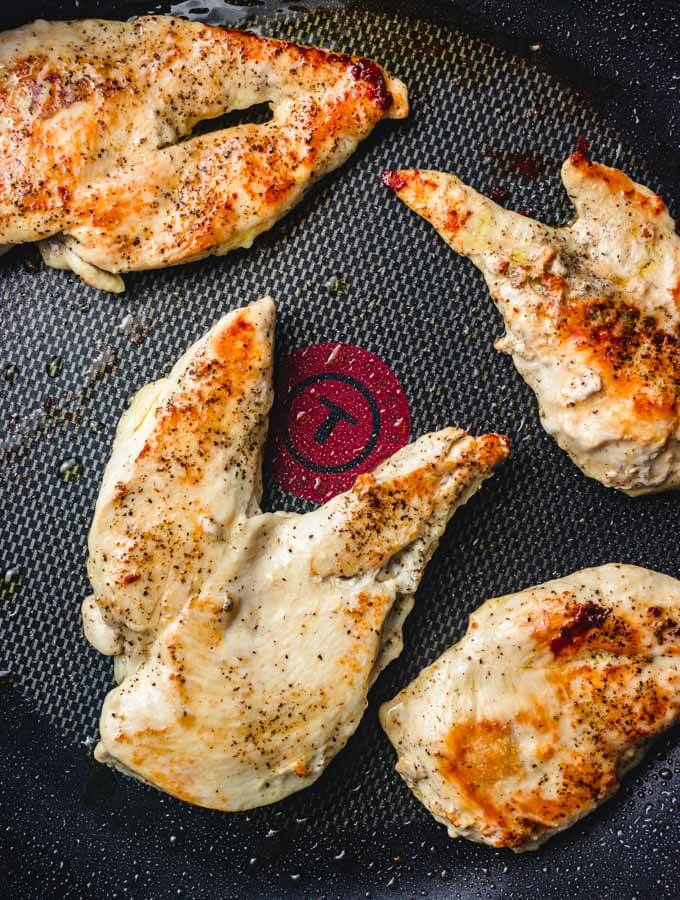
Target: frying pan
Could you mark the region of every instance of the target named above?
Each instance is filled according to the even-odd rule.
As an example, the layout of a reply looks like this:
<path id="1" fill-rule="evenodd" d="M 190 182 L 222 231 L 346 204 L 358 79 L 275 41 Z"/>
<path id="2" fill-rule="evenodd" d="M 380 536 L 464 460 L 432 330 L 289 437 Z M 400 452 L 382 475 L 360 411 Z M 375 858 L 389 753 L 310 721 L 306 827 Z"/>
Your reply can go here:
<path id="1" fill-rule="evenodd" d="M 467 615 L 486 598 L 610 560 L 633 562 L 678 576 L 678 499 L 672 495 L 631 500 L 584 478 L 539 427 L 533 396 L 491 344 L 502 329 L 478 274 L 381 187 L 380 172 L 398 164 L 452 169 L 483 192 L 495 191 L 508 206 L 556 223 L 571 215 L 558 179 L 559 164 L 582 134 L 596 159 L 620 166 L 664 195 L 673 213 L 680 214 L 678 80 L 680 20 L 674 4 L 549 2 L 428 4 L 256 3 L 231 8 L 213 0 L 166 3 L 30 2 L 2 6 L 2 25 L 18 25 L 34 17 L 125 16 L 167 11 L 375 57 L 409 84 L 413 109 L 409 122 L 383 124 L 342 170 L 329 177 L 297 209 L 250 250 L 176 269 L 129 276 L 123 297 L 99 295 L 68 274 L 41 268 L 32 249 L 14 251 L 0 262 L 0 435 L 0 573 L 5 573 L 0 604 L 0 897 L 22 898 L 439 897 L 449 898 L 676 897 L 680 755 L 674 733 L 660 740 L 612 801 L 536 853 L 522 856 L 449 839 L 393 773 L 394 756 L 377 723 L 376 708 L 463 634 Z M 278 299 L 277 359 L 306 344 L 338 340 L 365 348 L 388 362 L 409 395 L 413 436 L 449 423 L 509 433 L 515 442 L 511 461 L 454 520 L 430 565 L 405 630 L 405 651 L 378 680 L 359 730 L 314 787 L 274 806 L 234 816 L 191 807 L 96 764 L 90 758 L 99 707 L 111 681 L 110 665 L 81 638 L 79 604 L 86 591 L 86 532 L 117 420 L 136 388 L 158 376 L 218 315 L 267 291 Z M 285 493 L 268 478 L 265 506 L 303 511 L 310 505 Z"/>

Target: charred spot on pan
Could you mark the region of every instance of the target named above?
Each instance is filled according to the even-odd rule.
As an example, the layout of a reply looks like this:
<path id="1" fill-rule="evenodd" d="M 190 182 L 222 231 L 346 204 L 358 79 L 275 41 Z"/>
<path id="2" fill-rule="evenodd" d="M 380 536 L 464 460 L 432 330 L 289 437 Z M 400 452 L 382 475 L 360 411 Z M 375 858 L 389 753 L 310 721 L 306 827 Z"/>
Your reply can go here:
<path id="1" fill-rule="evenodd" d="M 534 181 L 544 175 L 548 166 L 543 158 L 535 154 L 488 150 L 484 152 L 483 156 L 498 163 L 501 169 L 530 181 Z"/>
<path id="2" fill-rule="evenodd" d="M 584 636 L 593 629 L 602 626 L 612 611 L 592 601 L 573 605 L 568 609 L 569 616 L 568 620 L 561 628 L 557 636 L 550 641 L 550 649 L 557 656 L 565 649 L 570 646 L 579 638 Z"/>
<path id="3" fill-rule="evenodd" d="M 490 199 L 499 204 L 504 204 L 509 198 L 509 193 L 507 189 L 501 185 L 496 184 L 492 187 L 488 195 Z"/>

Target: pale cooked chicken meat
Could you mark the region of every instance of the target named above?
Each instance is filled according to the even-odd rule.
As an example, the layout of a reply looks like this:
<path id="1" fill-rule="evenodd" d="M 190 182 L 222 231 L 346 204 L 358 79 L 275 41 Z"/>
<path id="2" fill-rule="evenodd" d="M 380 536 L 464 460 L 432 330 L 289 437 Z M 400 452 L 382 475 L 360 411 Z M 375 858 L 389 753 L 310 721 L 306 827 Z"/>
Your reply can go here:
<path id="1" fill-rule="evenodd" d="M 163 16 L 128 21 L 38 22 L 0 34 L 0 245 L 42 240 L 41 251 L 48 265 L 72 269 L 91 285 L 110 291 L 124 290 L 120 273 L 182 263 L 249 245 L 296 204 L 313 181 L 342 164 L 382 118 L 402 118 L 409 112 L 405 86 L 369 60 Z M 271 121 L 218 130 L 185 140 L 199 122 L 267 102 L 272 112 Z"/>
<path id="2" fill-rule="evenodd" d="M 261 456 L 272 392 L 273 301 L 266 299 L 226 316 L 182 357 L 168 377 L 142 389 L 122 419 L 100 493 L 89 538 L 89 574 L 95 595 L 84 602 L 83 617 L 87 636 L 101 652 L 114 655 L 118 685 L 104 701 L 97 756 L 182 799 L 221 810 L 237 810 L 272 802 L 313 782 L 354 731 L 365 708 L 368 688 L 381 669 L 401 651 L 401 628 L 424 568 L 450 517 L 508 455 L 508 439 L 494 434 L 472 437 L 455 427 L 426 435 L 356 481 L 352 489 L 306 515 L 260 513 Z"/>
<path id="3" fill-rule="evenodd" d="M 662 200 L 620 171 L 592 162 L 579 150 L 564 163 L 561 177 L 578 214 L 570 225 L 555 229 L 500 207 L 448 174 L 423 170 L 386 172 L 385 181 L 412 209 L 428 220 L 455 251 L 470 258 L 483 274 L 490 292 L 505 320 L 506 335 L 496 342 L 497 349 L 512 355 L 516 368 L 537 396 L 543 426 L 588 476 L 633 495 L 680 487 L 680 243 L 675 226 Z"/>
<path id="4" fill-rule="evenodd" d="M 676 722 L 680 708 L 680 580 L 639 567 L 613 564 L 584 570 L 486 603 L 471 616 L 466 635 L 381 709 L 381 721 L 398 754 L 397 771 L 436 819 L 448 827 L 449 834 L 517 851 L 531 850 L 590 812 L 618 789 L 620 777 L 640 760 L 651 739 Z"/>

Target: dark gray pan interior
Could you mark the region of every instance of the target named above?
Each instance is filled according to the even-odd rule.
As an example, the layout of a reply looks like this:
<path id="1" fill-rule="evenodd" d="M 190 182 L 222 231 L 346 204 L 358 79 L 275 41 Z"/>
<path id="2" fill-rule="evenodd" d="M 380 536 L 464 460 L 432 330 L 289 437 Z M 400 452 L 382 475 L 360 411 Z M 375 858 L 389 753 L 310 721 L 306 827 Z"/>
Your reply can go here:
<path id="1" fill-rule="evenodd" d="M 339 4 L 305 11 L 231 7 L 195 0 L 174 5 L 176 12 L 214 22 L 241 23 L 266 34 L 373 56 L 406 81 L 414 110 L 408 122 L 383 124 L 345 167 L 324 181 L 297 210 L 247 251 L 171 270 L 129 276 L 123 297 L 100 295 L 67 274 L 43 268 L 30 247 L 0 259 L 0 576 L 7 572 L 0 602 L 0 668 L 11 671 L 0 693 L 0 897 L 22 898 L 390 896 L 471 897 L 676 897 L 677 795 L 680 760 L 673 738 L 662 740 L 613 801 L 537 854 L 521 857 L 449 840 L 393 773 L 394 756 L 377 723 L 376 708 L 463 634 L 467 616 L 482 600 L 590 565 L 623 560 L 678 575 L 678 500 L 672 494 L 632 501 L 585 479 L 540 429 L 534 398 L 492 343 L 502 329 L 479 274 L 381 186 L 381 170 L 403 164 L 450 169 L 484 192 L 507 193 L 506 205 L 552 222 L 566 222 L 571 212 L 559 180 L 559 165 L 582 134 L 597 160 L 619 166 L 664 195 L 672 211 L 680 212 L 680 189 L 674 176 L 645 162 L 633 135 L 604 119 L 586 93 L 549 71 L 538 49 L 523 58 L 459 27 L 390 10 L 342 9 Z M 515 446 L 510 462 L 454 520 L 428 570 L 406 629 L 406 651 L 379 679 L 359 731 L 314 787 L 274 807 L 236 816 L 192 808 L 95 765 L 88 757 L 101 701 L 111 683 L 110 664 L 88 647 L 81 635 L 79 605 L 86 592 L 86 534 L 118 418 L 136 389 L 156 377 L 220 315 L 269 291 L 278 301 L 277 355 L 311 342 L 340 340 L 368 348 L 389 363 L 404 384 L 411 404 L 413 436 L 450 423 L 509 433 Z M 266 506 L 302 510 L 306 505 L 269 485 Z M 122 4 L 123 16 L 155 8 L 145 4 Z M 339 294 L 327 287 L 336 275 L 347 285 Z"/>

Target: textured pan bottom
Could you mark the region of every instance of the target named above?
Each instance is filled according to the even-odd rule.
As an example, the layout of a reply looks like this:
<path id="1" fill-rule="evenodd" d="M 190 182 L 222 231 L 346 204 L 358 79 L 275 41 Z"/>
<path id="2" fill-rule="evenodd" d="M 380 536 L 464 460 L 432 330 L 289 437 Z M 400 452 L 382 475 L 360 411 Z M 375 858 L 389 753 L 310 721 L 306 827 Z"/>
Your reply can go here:
<path id="1" fill-rule="evenodd" d="M 455 257 L 427 225 L 408 212 L 380 183 L 381 170 L 402 165 L 450 169 L 481 191 L 492 192 L 508 206 L 550 222 L 566 221 L 571 211 L 558 179 L 559 165 L 583 133 L 596 160 L 620 166 L 662 194 L 664 185 L 641 167 L 622 137 L 605 125 L 583 97 L 544 71 L 539 58 L 524 60 L 447 27 L 382 14 L 333 10 L 250 21 L 261 33 L 373 56 L 408 83 L 413 111 L 408 122 L 382 125 L 345 168 L 324 181 L 302 206 L 250 250 L 170 271 L 129 276 L 123 297 L 99 295 L 68 274 L 35 267 L 33 251 L 11 253 L 0 261 L 0 319 L 3 335 L 0 359 L 1 560 L 5 571 L 21 567 L 24 580 L 0 599 L 0 668 L 12 669 L 17 690 L 69 746 L 95 736 L 98 707 L 112 680 L 110 664 L 87 646 L 80 633 L 79 606 L 88 589 L 85 568 L 87 529 L 117 420 L 136 388 L 162 374 L 179 353 L 224 312 L 269 292 L 278 300 L 277 357 L 305 344 L 338 340 L 366 348 L 387 362 L 404 386 L 410 402 L 413 436 L 448 424 L 510 433 L 515 448 L 509 463 L 454 520 L 426 576 L 406 628 L 404 655 L 380 677 L 360 730 L 316 787 L 274 810 L 258 812 L 252 820 L 276 830 L 303 818 L 314 824 L 314 833 L 336 835 L 340 852 L 344 836 L 387 828 L 416 816 L 426 842 L 435 827 L 392 771 L 393 755 L 377 723 L 376 708 L 463 634 L 468 613 L 486 597 L 506 593 L 587 566 L 619 559 L 675 574 L 676 500 L 670 495 L 634 502 L 587 481 L 539 428 L 533 396 L 491 342 L 502 330 L 480 276 L 467 261 Z M 301 510 L 308 507 L 269 484 L 266 505 Z M 241 843 L 219 849 L 221 867 L 244 863 Z M 169 807 L 180 821 L 186 813 L 174 803 Z M 161 803 L 145 793 L 145 805 Z M 436 872 L 449 864 L 431 861 Z M 200 820 L 214 830 L 215 818 Z"/>

